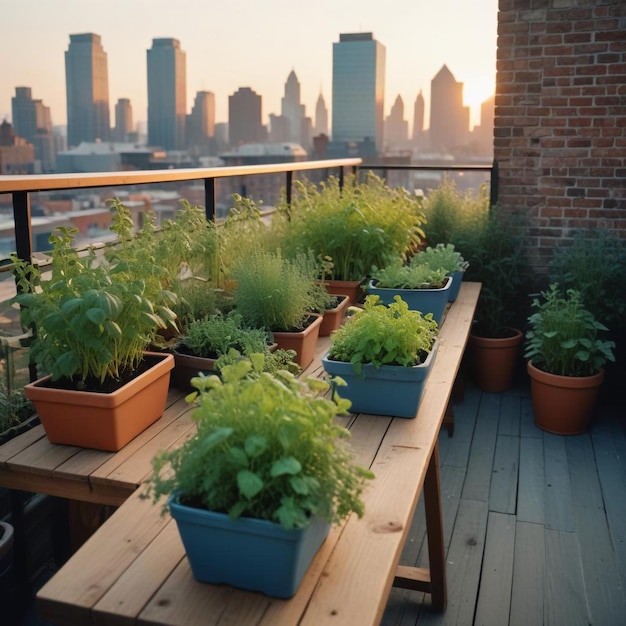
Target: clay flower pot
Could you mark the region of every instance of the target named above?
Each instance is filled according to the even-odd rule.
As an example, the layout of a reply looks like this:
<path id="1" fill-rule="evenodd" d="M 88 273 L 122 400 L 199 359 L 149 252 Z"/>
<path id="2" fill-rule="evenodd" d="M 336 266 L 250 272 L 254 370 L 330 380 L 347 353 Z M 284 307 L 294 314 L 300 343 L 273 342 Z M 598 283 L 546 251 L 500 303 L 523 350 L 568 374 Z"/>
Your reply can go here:
<path id="1" fill-rule="evenodd" d="M 570 435 L 583 433 L 587 430 L 596 400 L 598 390 L 604 378 L 604 370 L 590 376 L 562 376 L 549 373 L 535 367 L 530 360 L 527 365 L 527 370 L 531 379 L 531 394 L 536 426 L 548 432 L 563 435 Z"/>
<path id="2" fill-rule="evenodd" d="M 350 299 L 348 295 L 342 294 L 335 294 L 335 296 L 339 301 L 337 305 L 334 308 L 325 310 L 319 332 L 319 337 L 324 337 L 328 336 L 341 325 L 350 303 Z"/>
<path id="3" fill-rule="evenodd" d="M 473 364 L 472 370 L 478 385 L 483 391 L 495 393 L 504 392 L 511 388 L 513 382 L 517 358 L 524 333 L 517 329 L 509 329 L 512 333 L 511 337 L 497 338 L 487 338 L 472 334 L 469 338 L 470 352 Z"/>
<path id="4" fill-rule="evenodd" d="M 315 314 L 309 314 L 311 319 L 306 327 L 301 331 L 272 331 L 274 340 L 278 345 L 278 349 L 289 350 L 294 350 L 296 353 L 294 360 L 302 369 L 306 369 L 314 359 L 320 327 L 322 322 L 322 316 Z"/>

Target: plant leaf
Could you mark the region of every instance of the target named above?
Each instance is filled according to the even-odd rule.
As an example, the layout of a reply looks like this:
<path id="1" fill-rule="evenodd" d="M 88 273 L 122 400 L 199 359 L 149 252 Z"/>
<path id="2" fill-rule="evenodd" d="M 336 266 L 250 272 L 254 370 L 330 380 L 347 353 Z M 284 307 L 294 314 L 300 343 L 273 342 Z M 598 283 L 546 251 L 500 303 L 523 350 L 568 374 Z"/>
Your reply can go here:
<path id="1" fill-rule="evenodd" d="M 282 457 L 274 463 L 271 469 L 271 476 L 276 477 L 287 474 L 295 475 L 301 471 L 302 467 L 299 461 L 292 457 Z"/>
<path id="2" fill-rule="evenodd" d="M 242 470 L 237 473 L 237 483 L 239 490 L 243 496 L 249 499 L 253 498 L 256 495 L 264 488 L 264 481 L 256 474 L 248 470 Z"/>

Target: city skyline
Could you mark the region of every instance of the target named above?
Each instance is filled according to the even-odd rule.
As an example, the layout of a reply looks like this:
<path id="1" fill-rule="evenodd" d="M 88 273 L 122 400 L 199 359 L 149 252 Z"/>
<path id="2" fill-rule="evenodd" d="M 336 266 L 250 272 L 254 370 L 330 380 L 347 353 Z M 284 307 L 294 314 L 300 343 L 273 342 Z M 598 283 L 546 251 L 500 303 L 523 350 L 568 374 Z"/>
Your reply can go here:
<path id="1" fill-rule="evenodd" d="M 0 118 L 11 120 L 11 100 L 18 86 L 31 87 L 34 96 L 51 109 L 52 124 L 66 124 L 64 53 L 68 50 L 70 34 L 92 32 L 99 35 L 109 60 L 109 94 L 111 111 L 119 98 L 130 98 L 135 121 L 147 121 L 147 78 L 146 53 L 155 37 L 175 37 L 187 55 L 187 103 L 192 103 L 197 91 L 212 91 L 216 100 L 216 122 L 227 121 L 228 97 L 246 85 L 263 97 L 263 123 L 267 123 L 270 114 L 280 114 L 285 79 L 293 69 L 298 77 L 307 116 L 312 117 L 320 91 L 329 106 L 332 99 L 332 46 L 343 32 L 371 32 L 387 49 L 385 117 L 399 94 L 407 105 L 422 91 L 426 101 L 426 125 L 429 119 L 430 81 L 445 63 L 464 86 L 464 102 L 471 107 L 471 127 L 480 122 L 480 104 L 494 91 L 495 75 L 497 0 L 480 0 L 471 4 L 458 0 L 442 0 L 433 7 L 431 3 L 400 0 L 388 2 L 382 15 L 379 2 L 346 0 L 338 4 L 323 0 L 312 6 L 274 0 L 258 3 L 248 0 L 207 8 L 206 3 L 190 0 L 173 5 L 157 0 L 136 0 L 132 3 L 110 0 L 104 6 L 80 3 L 76 0 L 50 0 L 46 3 L 24 0 L 3 16 L 0 34 L 0 54 L 12 62 L 5 65 L 0 90 Z"/>

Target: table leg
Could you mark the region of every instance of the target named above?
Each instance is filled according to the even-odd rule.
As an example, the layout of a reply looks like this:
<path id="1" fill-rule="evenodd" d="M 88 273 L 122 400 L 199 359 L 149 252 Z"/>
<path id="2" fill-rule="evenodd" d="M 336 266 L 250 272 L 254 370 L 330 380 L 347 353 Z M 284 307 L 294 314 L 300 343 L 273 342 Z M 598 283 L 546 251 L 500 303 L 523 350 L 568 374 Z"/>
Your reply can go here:
<path id="1" fill-rule="evenodd" d="M 443 532 L 438 443 L 436 442 L 429 463 L 424 484 L 424 497 L 431 583 L 431 598 L 433 611 L 444 611 L 447 603 L 447 591 L 445 567 L 445 550 Z"/>

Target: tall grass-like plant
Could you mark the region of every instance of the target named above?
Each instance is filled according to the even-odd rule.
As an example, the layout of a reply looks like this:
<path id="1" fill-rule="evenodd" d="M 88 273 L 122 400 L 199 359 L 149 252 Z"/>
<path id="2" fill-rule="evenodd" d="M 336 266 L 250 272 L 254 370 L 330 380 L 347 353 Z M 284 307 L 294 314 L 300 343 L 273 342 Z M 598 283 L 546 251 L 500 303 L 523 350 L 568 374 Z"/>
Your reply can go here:
<path id="1" fill-rule="evenodd" d="M 303 328 L 307 318 L 307 313 L 315 309 L 313 280 L 308 271 L 297 259 L 284 258 L 280 251 L 274 252 L 256 250 L 246 257 L 239 260 L 233 269 L 233 277 L 237 283 L 233 293 L 235 308 L 242 316 L 246 324 L 255 328 L 261 328 L 272 331 L 285 331 Z"/>
<path id="2" fill-rule="evenodd" d="M 290 257 L 310 251 L 319 259 L 333 262 L 327 278 L 337 280 L 362 280 L 370 275 L 373 267 L 383 267 L 398 259 L 404 260 L 417 249 L 424 235 L 421 226 L 424 220 L 419 198 L 403 189 L 394 189 L 387 186 L 382 179 L 370 172 L 364 182 L 358 182 L 354 176 L 347 176 L 342 190 L 337 178 L 332 177 L 318 187 L 311 183 L 295 181 L 291 206 L 287 207 L 283 200 L 275 220 L 281 234 L 281 246 L 285 254 Z"/>
<path id="3" fill-rule="evenodd" d="M 570 289 L 563 296 L 554 282 L 547 291 L 541 293 L 541 299 L 534 298 L 532 305 L 534 311 L 528 320 L 530 328 L 526 334 L 527 342 L 525 357 L 533 362 L 534 366 L 547 372 L 563 376 L 590 376 L 599 372 L 607 361 L 613 361 L 614 342 L 600 339 L 600 333 L 609 330 L 584 307 L 580 292 Z"/>

